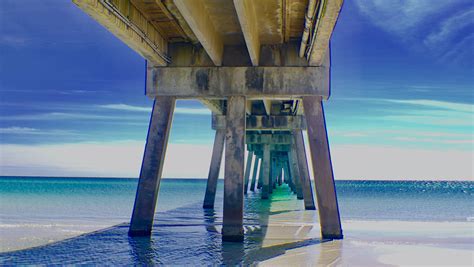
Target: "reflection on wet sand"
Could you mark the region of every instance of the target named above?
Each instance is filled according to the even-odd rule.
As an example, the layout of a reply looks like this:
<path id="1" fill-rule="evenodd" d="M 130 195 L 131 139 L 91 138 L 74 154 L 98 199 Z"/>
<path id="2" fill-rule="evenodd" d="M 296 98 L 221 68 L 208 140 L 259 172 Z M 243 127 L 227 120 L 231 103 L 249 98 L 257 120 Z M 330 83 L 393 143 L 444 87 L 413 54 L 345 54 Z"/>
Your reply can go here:
<path id="1" fill-rule="evenodd" d="M 246 197 L 244 222 L 245 238 L 243 243 L 222 242 L 221 234 L 222 222 L 222 199 L 217 199 L 215 210 L 202 209 L 201 203 L 182 207 L 162 213 L 157 213 L 152 237 L 127 237 L 128 224 L 123 224 L 63 241 L 35 248 L 0 254 L 0 265 L 41 263 L 46 264 L 109 264 L 132 265 L 175 264 L 212 265 L 261 264 L 266 266 L 331 265 L 364 265 L 403 264 L 398 259 L 405 255 L 426 264 L 439 262 L 468 264 L 472 262 L 473 235 L 471 222 L 401 222 L 379 221 L 367 222 L 357 221 L 345 222 L 346 239 L 337 241 L 321 240 L 317 211 L 304 210 L 303 202 L 299 200 L 283 185 L 274 191 L 270 200 L 262 201 L 259 194 L 250 192 Z M 423 258 L 416 257 L 416 254 L 437 255 Z M 451 260 L 454 254 L 457 261 Z"/>

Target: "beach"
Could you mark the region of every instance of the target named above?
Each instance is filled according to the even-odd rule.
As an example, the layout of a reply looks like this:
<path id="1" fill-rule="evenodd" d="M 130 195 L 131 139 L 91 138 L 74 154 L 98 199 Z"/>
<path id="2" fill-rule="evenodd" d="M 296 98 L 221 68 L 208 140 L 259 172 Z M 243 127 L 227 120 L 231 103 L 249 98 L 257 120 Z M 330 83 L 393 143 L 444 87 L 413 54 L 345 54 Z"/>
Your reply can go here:
<path id="1" fill-rule="evenodd" d="M 317 211 L 305 211 L 303 203 L 285 187 L 277 188 L 270 201 L 261 201 L 258 192 L 250 192 L 246 198 L 245 219 L 246 240 L 242 245 L 222 243 L 220 236 L 222 217 L 222 184 L 219 184 L 215 212 L 202 210 L 201 205 L 205 184 L 203 180 L 163 180 L 153 234 L 150 239 L 130 239 L 127 235 L 127 226 L 133 202 L 136 179 L 92 179 L 32 178 L 28 181 L 15 178 L 9 184 L 15 184 L 30 195 L 31 202 L 20 198 L 21 202 L 6 201 L 18 190 L 11 186 L 8 193 L 2 194 L 1 221 L 2 253 L 0 257 L 2 263 L 20 263 L 24 264 L 41 263 L 51 264 L 98 263 L 98 258 L 107 263 L 136 264 L 145 263 L 168 264 L 227 264 L 260 264 L 264 266 L 286 265 L 341 265 L 346 266 L 415 265 L 473 265 L 474 224 L 471 220 L 472 211 L 473 185 L 469 182 L 455 183 L 338 181 L 337 185 L 344 233 L 344 239 L 335 241 L 321 240 Z M 36 247 L 32 249 L 16 250 L 28 247 Z M 14 209 L 17 217 L 11 216 Z"/>

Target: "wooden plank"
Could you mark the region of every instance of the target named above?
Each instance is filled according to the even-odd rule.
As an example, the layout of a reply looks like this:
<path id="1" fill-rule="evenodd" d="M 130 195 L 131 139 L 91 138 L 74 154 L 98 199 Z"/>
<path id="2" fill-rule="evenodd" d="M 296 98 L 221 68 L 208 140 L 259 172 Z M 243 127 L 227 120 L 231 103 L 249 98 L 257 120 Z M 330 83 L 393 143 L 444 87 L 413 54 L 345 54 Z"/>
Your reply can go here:
<path id="1" fill-rule="evenodd" d="M 217 130 L 215 136 L 211 162 L 209 170 L 207 183 L 205 197 L 203 205 L 203 208 L 214 208 L 216 191 L 218 179 L 221 163 L 224 146 L 225 136 L 225 130 Z"/>
<path id="2" fill-rule="evenodd" d="M 259 27 L 257 23 L 256 13 L 254 4 L 254 0 L 234 0 L 234 4 L 238 17 L 244 37 L 248 52 L 253 66 L 258 66 L 259 62 L 260 52 Z"/>
<path id="3" fill-rule="evenodd" d="M 189 26 L 216 66 L 221 66 L 222 62 L 224 47 L 223 41 L 219 33 L 215 29 L 213 23 L 208 15 L 205 7 L 201 0 L 174 0 L 174 2 L 179 11 L 186 21 Z"/>
<path id="4" fill-rule="evenodd" d="M 249 99 L 281 99 L 298 98 L 302 96 L 311 95 L 321 96 L 325 98 L 329 97 L 329 74 L 325 67 L 168 67 L 164 68 L 152 68 L 147 75 L 147 86 L 146 90 L 149 97 L 160 96 L 175 96 L 179 98 L 211 98 L 222 99 L 231 96 L 244 95 Z"/>
<path id="5" fill-rule="evenodd" d="M 318 205 L 322 236 L 323 238 L 342 239 L 343 235 L 341 225 L 333 172 L 326 126 L 323 106 L 320 97 L 304 97 L 303 102 L 308 128 L 308 137 L 310 148 L 314 176 L 314 180 Z"/>
<path id="6" fill-rule="evenodd" d="M 119 1 L 120 5 L 115 6 L 108 0 L 72 0 L 76 5 L 98 22 L 118 38 L 143 57 L 149 61 L 150 65 L 161 66 L 166 66 L 168 62 L 159 54 L 166 55 L 167 51 L 167 42 L 154 27 L 136 7 L 127 0 Z M 126 22 L 128 21 L 138 28 L 138 32 Z M 116 12 L 111 12 L 111 7 L 115 8 Z M 145 37 L 147 38 L 143 38 L 142 33 Z M 146 39 L 150 41 L 148 43 Z"/>
<path id="7" fill-rule="evenodd" d="M 142 164 L 134 206 L 129 231 L 129 236 L 149 236 L 151 233 L 160 184 L 166 151 L 175 105 L 175 99 L 171 97 L 158 97 L 155 101 L 152 113 Z"/>
<path id="8" fill-rule="evenodd" d="M 245 97 L 241 96 L 237 96 L 228 98 L 227 115 L 226 144 L 225 145 L 225 164 L 224 187 L 224 197 L 223 220 L 222 237 L 223 241 L 239 242 L 243 241 L 243 201 L 244 195 L 243 191 L 244 183 L 244 167 L 245 145 Z"/>

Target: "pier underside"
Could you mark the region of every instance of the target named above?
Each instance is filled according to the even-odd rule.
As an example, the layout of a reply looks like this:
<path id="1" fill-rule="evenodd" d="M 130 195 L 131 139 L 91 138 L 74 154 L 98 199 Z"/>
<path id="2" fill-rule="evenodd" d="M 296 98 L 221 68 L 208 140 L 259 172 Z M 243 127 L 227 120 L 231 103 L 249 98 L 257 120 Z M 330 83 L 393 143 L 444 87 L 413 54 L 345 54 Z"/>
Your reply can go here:
<path id="1" fill-rule="evenodd" d="M 225 167 L 222 236 L 223 241 L 244 241 L 243 219 L 245 196 L 248 191 L 260 192 L 261 201 L 270 201 L 274 189 L 286 184 L 295 193 L 295 197 L 304 201 L 305 210 L 319 210 L 322 238 L 341 239 L 342 233 L 322 101 L 330 97 L 330 38 L 342 5 L 342 0 L 268 0 L 262 1 L 240 0 L 73 0 L 77 5 L 147 60 L 146 96 L 155 99 L 130 228 L 129 235 L 150 235 L 175 103 L 176 99 L 198 99 L 212 111 L 212 127 L 216 132 L 203 208 L 208 209 L 214 208 L 217 181 L 223 153 Z M 303 135 L 305 130 L 308 135 L 310 161 L 307 158 Z M 309 163 L 313 168 L 313 174 L 309 170 Z M 312 191 L 316 193 L 316 206 Z M 314 181 L 312 189 L 311 175 Z"/>

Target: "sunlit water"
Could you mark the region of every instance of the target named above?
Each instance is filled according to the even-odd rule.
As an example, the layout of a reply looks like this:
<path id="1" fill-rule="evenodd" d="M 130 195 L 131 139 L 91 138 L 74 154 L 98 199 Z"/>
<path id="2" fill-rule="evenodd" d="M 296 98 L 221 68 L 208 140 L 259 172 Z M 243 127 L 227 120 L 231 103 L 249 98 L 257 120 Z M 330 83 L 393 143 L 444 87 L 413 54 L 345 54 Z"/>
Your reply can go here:
<path id="1" fill-rule="evenodd" d="M 285 249 L 321 242 L 313 239 L 262 249 L 262 238 L 265 234 L 268 217 L 276 213 L 303 210 L 303 203 L 285 187 L 277 189 L 270 201 L 261 201 L 258 192 L 247 194 L 245 206 L 246 241 L 242 244 L 222 244 L 220 233 L 222 218 L 222 181 L 218 186 L 215 211 L 205 211 L 201 207 L 207 181 L 196 179 L 164 179 L 161 184 L 154 230 L 151 238 L 128 238 L 126 224 L 130 219 L 137 183 L 137 179 L 49 178 L 19 178 L 5 177 L 0 179 L 0 229 L 21 229 L 26 226 L 34 236 L 34 229 L 50 224 L 79 225 L 119 225 L 106 230 L 37 248 L 0 254 L 0 263 L 99 263 L 106 262 L 112 264 L 162 263 L 166 264 L 193 263 L 197 264 L 250 263 L 273 257 Z M 337 181 L 336 185 L 342 220 L 389 221 L 465 222 L 474 220 L 474 182 L 390 182 L 368 181 Z"/>

